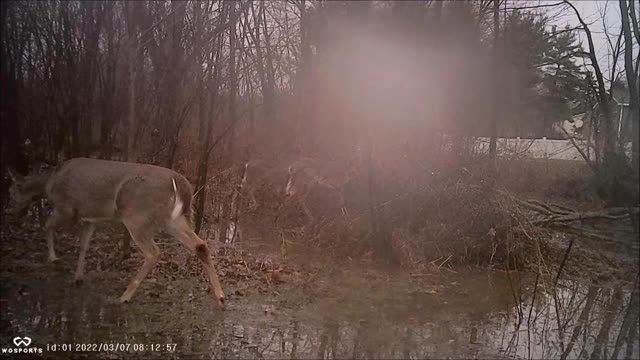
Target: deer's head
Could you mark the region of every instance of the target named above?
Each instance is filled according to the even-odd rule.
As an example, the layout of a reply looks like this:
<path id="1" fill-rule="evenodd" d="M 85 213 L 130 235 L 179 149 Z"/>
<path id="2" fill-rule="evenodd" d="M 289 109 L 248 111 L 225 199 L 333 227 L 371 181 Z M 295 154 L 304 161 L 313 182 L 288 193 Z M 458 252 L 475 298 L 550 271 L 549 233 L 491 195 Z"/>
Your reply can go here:
<path id="1" fill-rule="evenodd" d="M 9 190 L 9 213 L 18 216 L 22 216 L 26 211 L 31 203 L 44 193 L 44 187 L 42 179 L 38 176 L 23 176 L 10 169 L 8 171 L 13 183 L 12 184 Z"/>

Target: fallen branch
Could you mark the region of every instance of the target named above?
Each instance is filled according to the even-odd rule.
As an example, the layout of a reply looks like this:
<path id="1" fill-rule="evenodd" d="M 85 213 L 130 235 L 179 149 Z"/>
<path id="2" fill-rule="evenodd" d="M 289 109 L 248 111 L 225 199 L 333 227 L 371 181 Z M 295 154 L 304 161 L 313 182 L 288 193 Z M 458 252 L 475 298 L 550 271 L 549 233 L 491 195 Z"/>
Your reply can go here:
<path id="1" fill-rule="evenodd" d="M 535 200 L 528 200 L 528 203 L 531 204 L 540 206 L 553 213 L 568 214 L 575 212 L 576 211 L 556 204 L 546 204 L 542 202 Z M 558 209 L 553 209 L 553 207 L 555 207 Z"/>
<path id="2" fill-rule="evenodd" d="M 593 212 L 588 212 L 569 214 L 560 216 L 554 215 L 541 219 L 532 221 L 532 225 L 539 225 L 548 224 L 569 222 L 587 220 L 596 220 L 600 219 L 611 220 L 617 220 L 629 218 L 632 212 L 626 213 L 628 214 L 614 215 L 610 214 L 608 211 L 604 210 L 605 211 Z M 634 215 L 638 213 L 638 209 L 636 207 Z"/>
<path id="3" fill-rule="evenodd" d="M 598 211 L 579 212 L 564 206 L 556 204 L 549 204 L 536 200 L 529 200 L 525 201 L 512 196 L 506 193 L 515 203 L 544 217 L 530 221 L 532 225 L 542 225 L 558 223 L 563 223 L 586 220 L 618 220 L 630 218 L 640 213 L 640 209 L 636 207 L 627 208 L 621 207 L 608 208 Z"/>
<path id="4" fill-rule="evenodd" d="M 557 224 L 553 225 L 561 230 L 562 230 L 576 234 L 581 235 L 603 241 L 611 242 L 616 243 L 621 241 L 612 237 L 592 231 L 587 230 L 583 228 L 578 227 L 566 224 Z"/>

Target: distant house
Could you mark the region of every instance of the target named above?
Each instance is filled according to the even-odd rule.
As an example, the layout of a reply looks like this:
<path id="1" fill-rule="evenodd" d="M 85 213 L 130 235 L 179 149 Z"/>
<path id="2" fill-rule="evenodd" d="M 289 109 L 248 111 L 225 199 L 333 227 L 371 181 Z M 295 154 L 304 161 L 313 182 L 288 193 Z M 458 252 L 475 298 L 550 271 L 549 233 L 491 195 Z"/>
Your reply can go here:
<path id="1" fill-rule="evenodd" d="M 590 128 L 594 116 L 599 115 L 599 105 L 587 106 L 579 102 L 569 103 L 571 116 L 554 124 L 554 132 L 561 134 L 561 138 L 566 138 L 566 135 L 562 129 L 566 130 L 572 137 L 588 140 L 593 140 L 593 133 Z M 631 139 L 631 124 L 632 120 L 630 110 L 630 93 L 623 82 L 618 81 L 614 83 L 611 89 L 612 95 L 610 104 L 611 118 L 616 135 L 620 142 L 628 143 Z"/>
<path id="2" fill-rule="evenodd" d="M 562 138 L 566 138 L 566 133 L 575 138 L 586 140 L 593 140 L 593 134 L 590 130 L 592 116 L 596 116 L 599 112 L 599 105 L 595 104 L 590 111 L 574 113 L 571 118 L 554 123 L 554 130 L 557 134 L 561 134 Z M 620 101 L 614 97 L 611 106 L 611 116 L 617 138 L 625 143 L 631 141 L 631 121 L 632 121 L 629 103 Z"/>
<path id="3" fill-rule="evenodd" d="M 568 119 L 559 121 L 553 124 L 553 130 L 555 135 L 563 139 L 567 139 L 567 134 L 572 137 L 581 139 L 585 139 L 585 138 L 589 132 L 588 127 L 590 126 L 589 119 L 591 115 L 591 111 L 587 112 L 583 112 L 577 113 L 573 115 Z"/>

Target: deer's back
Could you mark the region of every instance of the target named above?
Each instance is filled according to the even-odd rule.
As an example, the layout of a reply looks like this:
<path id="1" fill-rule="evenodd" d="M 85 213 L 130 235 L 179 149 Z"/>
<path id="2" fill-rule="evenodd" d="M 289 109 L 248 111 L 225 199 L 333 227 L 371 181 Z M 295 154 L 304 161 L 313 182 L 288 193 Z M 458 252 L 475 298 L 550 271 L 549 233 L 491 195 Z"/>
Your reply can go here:
<path id="1" fill-rule="evenodd" d="M 76 158 L 65 162 L 49 180 L 46 187 L 47 196 L 51 202 L 73 208 L 81 218 L 94 219 L 115 218 L 118 207 L 138 205 L 150 210 L 162 208 L 165 203 L 169 208 L 175 198 L 174 195 L 172 179 L 175 179 L 181 199 L 190 205 L 192 187 L 185 178 L 173 170 L 152 165 L 83 158 Z"/>

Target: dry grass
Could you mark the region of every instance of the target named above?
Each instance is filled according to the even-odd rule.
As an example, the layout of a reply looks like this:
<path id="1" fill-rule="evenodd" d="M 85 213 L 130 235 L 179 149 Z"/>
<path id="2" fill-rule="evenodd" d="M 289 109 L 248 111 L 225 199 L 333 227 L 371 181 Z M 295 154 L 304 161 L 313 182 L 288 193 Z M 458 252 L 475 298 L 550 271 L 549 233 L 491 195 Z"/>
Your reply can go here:
<path id="1" fill-rule="evenodd" d="M 413 272 L 457 266 L 480 266 L 515 267 L 544 262 L 545 243 L 551 236 L 550 231 L 532 225 L 513 194 L 523 198 L 551 199 L 564 204 L 592 202 L 593 207 L 598 205 L 588 188 L 587 179 L 589 170 L 584 163 L 561 160 L 503 160 L 498 163 L 499 178 L 495 180 L 488 170 L 488 162 L 480 157 L 452 163 L 450 159 L 432 164 L 431 170 L 409 169 L 407 173 L 386 170 L 381 166 L 373 169 L 374 183 L 374 198 L 370 199 L 368 179 L 364 171 L 343 189 L 349 212 L 343 215 L 328 196 L 312 197 L 310 207 L 316 207 L 320 216 L 310 222 L 306 222 L 298 203 L 283 207 L 269 205 L 281 203 L 273 191 L 261 190 L 256 195 L 260 206 L 254 210 L 247 210 L 245 198 L 240 213 L 245 235 L 243 242 L 259 238 L 285 248 L 305 246 L 309 252 L 320 253 L 332 258 L 373 258 L 391 263 Z M 221 188 L 234 188 L 233 183 Z"/>
<path id="2" fill-rule="evenodd" d="M 574 202 L 597 202 L 597 197 L 589 182 L 592 172 L 584 161 L 564 160 L 536 159 L 517 159 L 515 160 L 505 160 L 498 162 L 499 183 L 510 191 L 526 196 L 544 199 L 549 199 Z"/>

